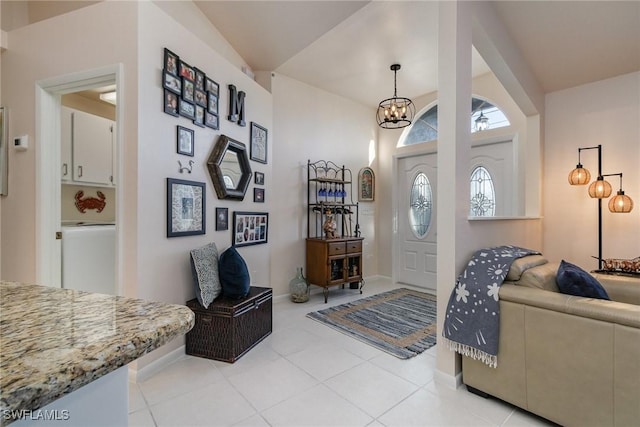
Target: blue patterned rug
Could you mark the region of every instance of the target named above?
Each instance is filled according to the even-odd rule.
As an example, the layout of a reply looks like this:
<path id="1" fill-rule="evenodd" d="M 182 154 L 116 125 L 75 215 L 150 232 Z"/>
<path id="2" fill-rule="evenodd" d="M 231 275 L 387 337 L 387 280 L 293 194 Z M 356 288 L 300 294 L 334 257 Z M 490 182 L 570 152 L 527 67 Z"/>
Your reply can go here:
<path id="1" fill-rule="evenodd" d="M 315 312 L 308 313 L 307 317 L 325 324 L 353 337 L 402 359 L 407 359 L 415 356 L 436 344 L 436 296 L 404 288 L 401 288 Z"/>

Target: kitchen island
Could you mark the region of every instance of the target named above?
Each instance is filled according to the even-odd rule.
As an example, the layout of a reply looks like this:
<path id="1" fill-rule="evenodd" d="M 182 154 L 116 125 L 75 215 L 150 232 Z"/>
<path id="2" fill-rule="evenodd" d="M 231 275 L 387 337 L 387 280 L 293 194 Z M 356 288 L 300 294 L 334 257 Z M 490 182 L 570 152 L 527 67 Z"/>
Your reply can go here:
<path id="1" fill-rule="evenodd" d="M 17 425 L 47 425 L 47 420 L 58 425 L 89 425 L 102 424 L 96 409 L 113 416 L 104 425 L 127 420 L 128 396 L 126 365 L 190 330 L 194 324 L 194 313 L 185 306 L 145 301 L 136 299 L 18 283 L 0 281 L 0 425 L 4 426 L 18 419 Z M 87 419 L 85 412 L 96 418 Z"/>

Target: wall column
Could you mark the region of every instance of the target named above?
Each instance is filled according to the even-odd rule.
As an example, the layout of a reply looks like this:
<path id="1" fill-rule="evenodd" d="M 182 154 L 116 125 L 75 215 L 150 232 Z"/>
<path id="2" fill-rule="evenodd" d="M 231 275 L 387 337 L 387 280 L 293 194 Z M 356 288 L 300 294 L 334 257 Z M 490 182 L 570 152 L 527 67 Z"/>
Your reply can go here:
<path id="1" fill-rule="evenodd" d="M 464 245 L 470 235 L 468 220 L 469 198 L 468 167 L 470 155 L 471 71 L 472 32 L 471 6 L 466 2 L 439 2 L 438 55 L 438 184 L 439 189 L 436 202 L 437 218 L 437 256 L 438 344 L 442 343 L 441 336 L 448 299 L 454 287 L 457 276 L 467 261 L 469 249 Z M 438 345 L 437 356 L 437 380 L 452 386 L 457 386 L 460 382 L 461 361 L 458 355 L 442 345 Z"/>

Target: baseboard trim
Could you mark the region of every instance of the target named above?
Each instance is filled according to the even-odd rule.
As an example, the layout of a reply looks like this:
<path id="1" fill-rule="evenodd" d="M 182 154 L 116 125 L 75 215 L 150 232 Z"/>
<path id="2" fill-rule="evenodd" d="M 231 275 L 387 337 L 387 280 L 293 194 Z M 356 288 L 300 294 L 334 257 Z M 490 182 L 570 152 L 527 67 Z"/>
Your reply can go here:
<path id="1" fill-rule="evenodd" d="M 434 380 L 438 383 L 444 385 L 452 389 L 458 389 L 462 384 L 462 373 L 460 372 L 454 376 L 443 372 L 439 370 L 435 370 Z"/>
<path id="2" fill-rule="evenodd" d="M 170 364 L 178 360 L 186 354 L 186 349 L 185 345 L 183 345 L 155 360 L 138 370 L 129 365 L 129 382 L 143 382 L 165 368 Z"/>

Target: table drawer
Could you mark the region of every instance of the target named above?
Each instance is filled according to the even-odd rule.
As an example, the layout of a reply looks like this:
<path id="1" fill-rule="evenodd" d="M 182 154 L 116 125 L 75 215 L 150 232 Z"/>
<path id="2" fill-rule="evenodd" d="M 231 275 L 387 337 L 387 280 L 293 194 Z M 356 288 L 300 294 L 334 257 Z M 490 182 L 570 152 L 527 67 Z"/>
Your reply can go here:
<path id="1" fill-rule="evenodd" d="M 346 253 L 346 247 L 345 242 L 337 242 L 333 243 L 328 243 L 328 252 L 329 256 L 344 254 Z"/>
<path id="2" fill-rule="evenodd" d="M 360 241 L 350 241 L 346 243 L 346 247 L 347 253 L 358 253 L 362 252 L 362 242 Z"/>

